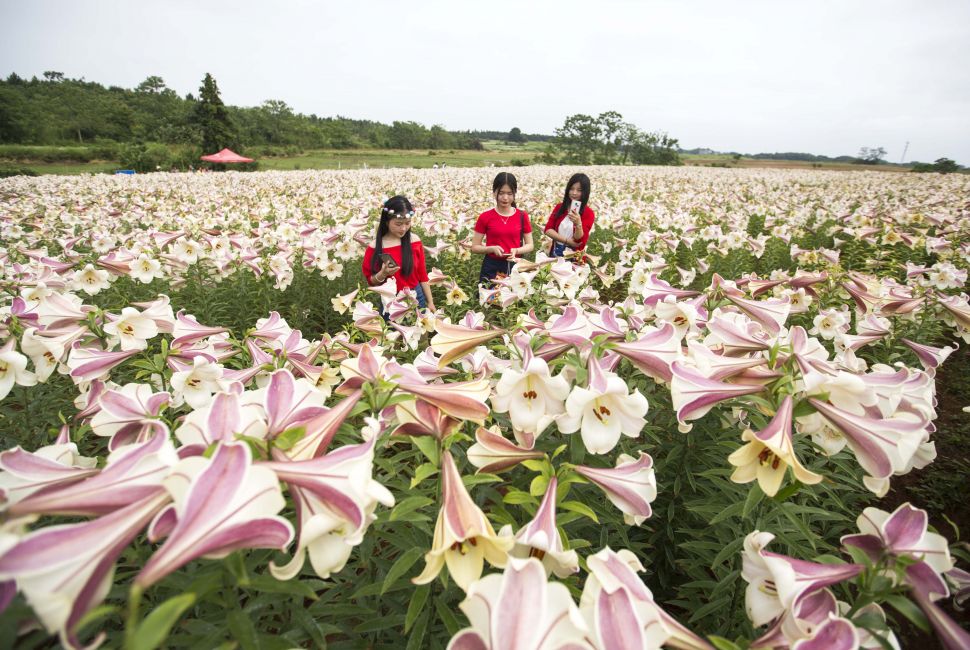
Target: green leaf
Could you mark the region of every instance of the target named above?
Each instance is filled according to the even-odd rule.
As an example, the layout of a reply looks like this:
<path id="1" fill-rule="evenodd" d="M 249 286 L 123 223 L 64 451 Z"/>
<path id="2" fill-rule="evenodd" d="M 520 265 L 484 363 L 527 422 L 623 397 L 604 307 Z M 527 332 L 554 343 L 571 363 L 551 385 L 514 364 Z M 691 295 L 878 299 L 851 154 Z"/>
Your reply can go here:
<path id="1" fill-rule="evenodd" d="M 765 495 L 758 484 L 751 485 L 751 487 L 745 500 L 742 512 L 742 518 L 747 519 L 756 506 L 761 502 Z"/>
<path id="2" fill-rule="evenodd" d="M 414 592 L 411 598 L 407 611 L 405 619 L 405 625 L 404 632 L 408 633 L 418 616 L 423 611 L 431 592 L 431 584 L 425 584 L 418 587 Z"/>
<path id="3" fill-rule="evenodd" d="M 229 631 L 233 639 L 237 641 L 244 650 L 258 650 L 259 647 L 256 641 L 257 633 L 254 623 L 249 614 L 240 610 L 236 610 L 229 613 L 227 617 L 227 623 Z"/>
<path id="4" fill-rule="evenodd" d="M 169 599 L 157 607 L 139 624 L 134 636 L 132 650 L 153 650 L 163 644 L 167 638 L 173 626 L 186 610 L 194 604 L 196 597 L 195 593 L 184 593 Z"/>
<path id="5" fill-rule="evenodd" d="M 920 608 L 906 597 L 897 595 L 890 595 L 884 600 L 912 623 L 925 632 L 930 632 L 930 625 L 925 615 Z"/>
<path id="6" fill-rule="evenodd" d="M 283 594 L 287 594 L 301 597 L 307 599 L 316 600 L 320 597 L 306 583 L 299 580 L 281 581 L 267 574 L 255 576 L 249 580 L 248 586 L 258 591 L 266 593 Z"/>
<path id="7" fill-rule="evenodd" d="M 453 636 L 459 632 L 462 627 L 447 604 L 442 598 L 435 599 L 435 608 L 441 620 L 444 624 L 448 632 L 449 636 Z"/>
<path id="8" fill-rule="evenodd" d="M 543 475 L 539 475 L 532 480 L 529 491 L 531 495 L 536 497 L 544 495 L 547 489 L 549 481 L 548 477 Z"/>
<path id="9" fill-rule="evenodd" d="M 816 411 L 815 407 L 806 399 L 803 399 L 796 403 L 793 409 L 792 418 L 799 418 L 814 414 Z"/>
<path id="10" fill-rule="evenodd" d="M 416 468 L 414 477 L 411 481 L 410 486 L 413 489 L 423 481 L 428 478 L 438 473 L 438 468 L 436 465 L 429 463 L 424 463 Z"/>
<path id="11" fill-rule="evenodd" d="M 426 457 L 430 463 L 437 467 L 440 463 L 440 456 L 438 442 L 436 439 L 430 436 L 413 436 L 411 439 L 414 445 L 418 447 Z"/>
<path id="12" fill-rule="evenodd" d="M 285 451 L 291 449 L 294 445 L 305 437 L 306 433 L 306 426 L 297 426 L 284 430 L 274 441 L 274 446 L 281 450 Z"/>
<path id="13" fill-rule="evenodd" d="M 521 465 L 533 471 L 538 472 L 544 472 L 547 467 L 547 464 L 545 460 L 537 459 L 530 459 L 522 462 Z"/>
<path id="14" fill-rule="evenodd" d="M 462 476 L 462 481 L 466 488 L 471 487 L 478 484 L 500 482 L 504 480 L 501 477 L 497 475 L 489 473 L 480 473 L 476 474 L 471 474 Z"/>
<path id="15" fill-rule="evenodd" d="M 382 594 L 401 577 L 424 555 L 425 551 L 423 548 L 417 547 L 408 550 L 399 557 L 392 566 L 385 577 L 381 591 Z"/>
<path id="16" fill-rule="evenodd" d="M 735 643 L 734 642 L 722 637 L 714 635 L 707 636 L 707 638 L 717 650 L 741 650 L 740 646 Z"/>
<path id="17" fill-rule="evenodd" d="M 433 499 L 423 496 L 412 496 L 403 500 L 394 507 L 389 517 L 389 521 L 395 521 L 418 509 L 428 506 L 434 503 Z"/>
<path id="18" fill-rule="evenodd" d="M 399 627 L 404 621 L 404 615 L 388 615 L 386 616 L 373 616 L 368 620 L 354 628 L 354 632 L 359 633 L 364 633 L 377 631 L 393 627 Z"/>
<path id="19" fill-rule="evenodd" d="M 588 506 L 586 504 L 579 501 L 572 500 L 561 503 L 560 506 L 562 509 L 580 514 L 590 519 L 598 524 L 599 522 L 598 518 L 595 512 Z"/>
<path id="20" fill-rule="evenodd" d="M 530 494 L 525 492 L 511 487 L 503 498 L 504 503 L 512 505 L 519 505 L 527 503 L 538 505 L 538 500 Z"/>
<path id="21" fill-rule="evenodd" d="M 424 646 L 422 645 L 427 629 L 430 617 L 430 610 L 426 610 L 419 618 L 410 635 L 406 648 L 406 650 L 418 650 Z"/>

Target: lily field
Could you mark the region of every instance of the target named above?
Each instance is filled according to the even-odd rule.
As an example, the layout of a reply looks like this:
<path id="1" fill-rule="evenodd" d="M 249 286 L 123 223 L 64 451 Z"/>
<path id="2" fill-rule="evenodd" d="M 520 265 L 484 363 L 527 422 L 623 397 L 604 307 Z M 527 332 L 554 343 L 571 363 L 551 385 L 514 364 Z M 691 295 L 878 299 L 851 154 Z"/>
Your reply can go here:
<path id="1" fill-rule="evenodd" d="M 970 398 L 966 346 L 970 341 L 970 176 L 808 170 L 591 167 L 594 228 L 585 257 L 529 256 L 493 288 L 476 285 L 481 258 L 469 252 L 475 218 L 495 204 L 489 188 L 496 169 L 376 170 L 17 177 L 0 180 L 0 571 L 0 647 L 199 648 L 712 649 L 970 648 L 964 608 L 970 589 L 967 505 Z M 406 194 L 417 208 L 412 230 L 423 239 L 437 312 L 420 311 L 413 293 L 366 285 L 360 263 L 386 198 Z M 517 205 L 530 213 L 538 251 L 549 250 L 541 231 L 573 168 L 519 167 Z"/>

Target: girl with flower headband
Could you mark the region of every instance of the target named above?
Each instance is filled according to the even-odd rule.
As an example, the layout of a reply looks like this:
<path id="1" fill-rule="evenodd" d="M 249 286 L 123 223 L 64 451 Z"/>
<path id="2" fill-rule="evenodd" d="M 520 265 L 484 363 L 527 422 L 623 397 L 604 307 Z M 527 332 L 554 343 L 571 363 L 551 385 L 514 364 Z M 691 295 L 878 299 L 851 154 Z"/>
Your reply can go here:
<path id="1" fill-rule="evenodd" d="M 517 207 L 515 201 L 517 182 L 516 177 L 506 171 L 497 175 L 493 182 L 492 189 L 496 204 L 494 208 L 479 215 L 474 227 L 474 233 L 471 252 L 484 255 L 479 279 L 479 283 L 490 283 L 500 274 L 510 274 L 513 266 L 519 258 L 533 250 L 533 237 L 529 214 Z"/>
<path id="2" fill-rule="evenodd" d="M 381 285 L 391 277 L 395 278 L 397 290 L 412 289 L 416 292 L 419 308 L 435 309 L 426 268 L 424 248 L 419 237 L 411 234 L 411 221 L 415 214 L 412 205 L 406 197 L 399 195 L 387 200 L 383 205 L 374 244 L 366 248 L 362 265 L 363 274 L 370 286 Z"/>

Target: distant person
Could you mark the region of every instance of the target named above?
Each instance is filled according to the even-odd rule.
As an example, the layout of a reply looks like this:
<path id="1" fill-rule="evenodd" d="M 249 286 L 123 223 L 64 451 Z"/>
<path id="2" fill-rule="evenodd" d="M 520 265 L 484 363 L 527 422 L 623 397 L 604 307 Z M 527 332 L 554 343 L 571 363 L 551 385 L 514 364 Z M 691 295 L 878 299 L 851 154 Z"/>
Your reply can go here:
<path id="1" fill-rule="evenodd" d="M 567 249 L 577 251 L 585 250 L 595 219 L 594 211 L 588 207 L 591 188 L 589 177 L 581 172 L 570 177 L 565 190 L 563 201 L 555 206 L 545 227 L 545 235 L 552 239 L 549 254 L 554 257 L 562 257 Z"/>
<path id="2" fill-rule="evenodd" d="M 439 167 L 437 163 L 433 164 L 433 169 L 437 170 Z"/>
<path id="3" fill-rule="evenodd" d="M 516 206 L 515 197 L 517 189 L 517 181 L 514 175 L 504 171 L 495 177 L 492 186 L 496 207 L 479 215 L 475 224 L 471 251 L 484 256 L 479 279 L 479 283 L 491 283 L 499 274 L 508 275 L 517 260 L 533 250 L 533 236 L 529 215 Z"/>
<path id="4" fill-rule="evenodd" d="M 419 307 L 425 309 L 435 310 L 433 298 L 426 269 L 424 248 L 419 237 L 411 234 L 411 222 L 415 214 L 412 205 L 406 197 L 398 195 L 387 200 L 383 205 L 374 243 L 366 249 L 363 260 L 362 269 L 369 286 L 381 285 L 391 277 L 395 278 L 398 292 L 408 288 L 415 290 Z"/>

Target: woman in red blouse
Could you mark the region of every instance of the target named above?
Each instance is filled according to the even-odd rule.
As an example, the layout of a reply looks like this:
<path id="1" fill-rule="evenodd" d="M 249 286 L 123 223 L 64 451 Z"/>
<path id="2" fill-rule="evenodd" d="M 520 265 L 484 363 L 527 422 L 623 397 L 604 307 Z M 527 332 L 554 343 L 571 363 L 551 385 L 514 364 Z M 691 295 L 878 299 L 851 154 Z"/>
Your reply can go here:
<path id="1" fill-rule="evenodd" d="M 495 177 L 492 188 L 497 207 L 480 214 L 475 224 L 471 252 L 484 255 L 479 282 L 488 284 L 500 273 L 507 275 L 511 273 L 512 267 L 521 256 L 533 250 L 533 239 L 531 223 L 527 213 L 516 206 L 515 199 L 517 184 L 515 176 L 507 172 L 502 172 Z"/>
<path id="2" fill-rule="evenodd" d="M 362 269 L 369 285 L 374 286 L 382 284 L 390 277 L 394 276 L 398 292 L 410 287 L 416 292 L 419 308 L 435 310 L 433 298 L 428 280 L 423 246 L 419 237 L 411 233 L 411 221 L 414 215 L 413 207 L 406 197 L 398 195 L 384 202 L 374 244 L 367 247 L 363 258 Z"/>
<path id="3" fill-rule="evenodd" d="M 549 250 L 551 256 L 558 257 L 563 256 L 566 248 L 578 251 L 585 249 L 595 218 L 593 211 L 587 205 L 590 194 L 590 180 L 586 174 L 578 173 L 570 177 L 562 202 L 556 205 L 551 214 L 545 228 L 545 234 L 553 240 Z M 573 208 L 573 201 L 577 201 L 581 204 L 578 210 Z"/>

